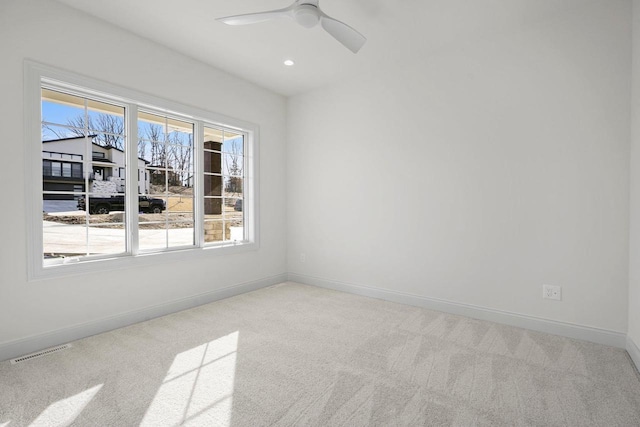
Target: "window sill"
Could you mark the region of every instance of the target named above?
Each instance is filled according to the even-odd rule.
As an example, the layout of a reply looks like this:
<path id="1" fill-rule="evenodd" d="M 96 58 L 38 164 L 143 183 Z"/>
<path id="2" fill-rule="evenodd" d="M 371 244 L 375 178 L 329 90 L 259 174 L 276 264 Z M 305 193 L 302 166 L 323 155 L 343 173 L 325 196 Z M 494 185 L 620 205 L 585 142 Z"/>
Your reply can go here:
<path id="1" fill-rule="evenodd" d="M 147 253 L 135 255 L 120 255 L 110 258 L 88 259 L 80 261 L 47 266 L 40 265 L 30 271 L 29 282 L 55 278 L 61 278 L 137 267 L 150 266 L 158 266 L 169 263 L 194 260 L 254 251 L 258 249 L 258 244 L 253 242 L 234 243 L 230 242 L 199 248 L 178 249 L 171 251 Z"/>

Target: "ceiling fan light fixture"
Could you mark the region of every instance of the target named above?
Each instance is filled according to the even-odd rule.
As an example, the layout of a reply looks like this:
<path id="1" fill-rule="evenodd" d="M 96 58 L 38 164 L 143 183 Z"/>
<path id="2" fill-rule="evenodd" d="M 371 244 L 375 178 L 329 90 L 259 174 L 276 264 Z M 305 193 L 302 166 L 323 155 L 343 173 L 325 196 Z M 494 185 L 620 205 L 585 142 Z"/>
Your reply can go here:
<path id="1" fill-rule="evenodd" d="M 311 28 L 317 25 L 320 17 L 316 6 L 308 4 L 302 4 L 294 9 L 294 16 L 297 23 L 306 28 Z"/>
<path id="2" fill-rule="evenodd" d="M 344 46 L 354 53 L 357 53 L 366 42 L 366 38 L 361 34 L 350 26 L 323 13 L 319 6 L 319 0 L 295 0 L 294 3 L 287 7 L 282 9 L 217 18 L 220 21 L 228 25 L 240 25 L 253 24 L 271 20 L 284 18 L 294 20 L 303 27 L 307 28 L 311 28 L 320 24 L 323 29 Z"/>

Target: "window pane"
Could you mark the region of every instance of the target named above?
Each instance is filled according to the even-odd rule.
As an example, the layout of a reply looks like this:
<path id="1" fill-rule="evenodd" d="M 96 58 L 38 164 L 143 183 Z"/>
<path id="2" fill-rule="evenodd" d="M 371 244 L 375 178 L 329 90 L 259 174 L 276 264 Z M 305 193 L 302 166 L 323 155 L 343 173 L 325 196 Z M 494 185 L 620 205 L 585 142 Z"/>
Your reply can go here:
<path id="1" fill-rule="evenodd" d="M 241 242 L 246 240 L 244 236 L 244 229 L 242 225 L 243 224 L 227 223 L 229 226 L 229 232 L 227 240 L 229 241 L 236 242 Z"/>
<path id="2" fill-rule="evenodd" d="M 222 154 L 220 153 L 222 149 L 223 134 L 224 132 L 220 129 L 205 127 L 204 130 L 204 142 L 203 146 L 204 150 L 203 156 L 204 160 L 204 172 L 211 174 L 223 174 L 222 161 Z M 207 195 L 207 184 L 205 184 L 205 195 Z"/>
<path id="3" fill-rule="evenodd" d="M 203 155 L 204 159 L 204 172 L 210 174 L 223 174 L 222 163 L 222 154 L 217 152 L 204 151 Z"/>
<path id="4" fill-rule="evenodd" d="M 206 243 L 218 242 L 222 242 L 224 238 L 224 222 L 221 220 L 205 220 L 204 227 L 204 235 Z"/>
<path id="5" fill-rule="evenodd" d="M 150 166 L 159 167 L 167 167 L 167 118 L 156 114 L 149 113 L 142 111 L 138 111 L 138 153 L 140 157 L 147 161 Z"/>
<path id="6" fill-rule="evenodd" d="M 113 134 L 108 131 L 101 131 L 93 129 L 89 129 L 88 133 L 95 143 L 101 146 L 108 147 L 113 147 L 123 151 L 125 143 L 123 135 Z M 110 125 L 104 123 L 105 129 L 109 129 Z M 92 126 L 98 126 L 101 124 L 95 125 Z"/>
<path id="7" fill-rule="evenodd" d="M 191 246 L 194 245 L 194 226 L 192 221 L 190 222 L 182 222 L 173 224 L 173 227 L 168 229 L 168 237 L 169 247 Z"/>
<path id="8" fill-rule="evenodd" d="M 155 251 L 194 245 L 194 233 L 193 222 L 179 222 L 177 223 L 151 221 L 140 225 L 139 236 L 139 245 L 141 251 Z"/>
<path id="9" fill-rule="evenodd" d="M 65 126 L 51 125 L 43 123 L 42 128 L 42 140 L 44 144 L 50 141 L 56 141 L 69 138 L 80 138 L 84 137 L 86 131 L 84 129 Z"/>
<path id="10" fill-rule="evenodd" d="M 126 239 L 124 224 L 120 223 L 121 224 L 115 224 L 93 225 L 88 228 L 88 240 L 89 244 L 88 246 L 90 255 L 99 255 L 124 253 L 127 250 L 125 245 Z"/>
<path id="11" fill-rule="evenodd" d="M 167 181 L 168 177 L 166 168 L 148 166 L 147 170 L 149 177 L 150 186 L 149 193 L 152 194 L 165 194 L 168 190 L 168 185 Z"/>
<path id="12" fill-rule="evenodd" d="M 209 150 L 221 151 L 224 131 L 220 127 L 220 129 L 208 126 L 204 126 L 204 149 Z"/>
<path id="13" fill-rule="evenodd" d="M 222 148 L 223 152 L 232 154 L 238 156 L 244 155 L 244 136 L 234 133 L 224 132 L 224 142 Z"/>
<path id="14" fill-rule="evenodd" d="M 213 206 L 221 212 L 217 214 L 205 214 L 205 242 L 240 241 L 244 240 L 244 230 L 243 199 L 239 198 L 205 198 L 205 211 L 207 205 Z"/>
<path id="15" fill-rule="evenodd" d="M 123 107 L 103 102 L 91 100 L 88 100 L 87 114 L 89 119 L 88 128 L 92 130 L 96 130 L 102 132 L 108 132 L 115 134 L 124 135 L 124 113 L 125 111 Z"/>
<path id="16" fill-rule="evenodd" d="M 205 215 L 213 215 L 222 213 L 221 205 L 222 201 L 222 177 L 204 175 L 204 188 L 205 192 L 204 203 L 204 211 Z"/>
<path id="17" fill-rule="evenodd" d="M 124 221 L 125 199 L 125 182 L 120 171 L 125 169 L 124 134 L 124 108 L 107 103 L 47 89 L 42 89 L 43 118 L 59 125 L 42 122 L 43 136 L 42 150 L 43 166 L 43 258 L 99 256 L 126 253 L 126 229 Z"/>
<path id="18" fill-rule="evenodd" d="M 85 224 L 66 225 L 64 220 L 53 220 L 49 219 L 43 221 L 43 255 L 44 259 L 52 258 L 75 257 L 94 255 L 118 254 L 125 252 L 125 233 L 123 225 L 119 227 L 89 226 Z"/>
<path id="19" fill-rule="evenodd" d="M 204 231 L 205 243 L 236 242 L 244 241 L 244 233 L 242 223 L 242 221 L 236 221 L 218 220 L 206 219 L 204 225 Z"/>
<path id="20" fill-rule="evenodd" d="M 113 147 L 120 150 L 124 149 L 124 108 L 107 103 L 92 100 L 88 100 L 87 121 L 88 134 L 95 135 L 94 142 L 99 145 L 106 147 Z"/>
<path id="21" fill-rule="evenodd" d="M 232 177 L 224 176 L 224 192 L 223 194 L 225 198 L 242 198 L 243 194 L 243 178 L 239 177 Z"/>
<path id="22" fill-rule="evenodd" d="M 205 242 L 209 243 L 244 240 L 244 216 L 243 212 L 244 172 L 244 135 L 224 128 L 205 127 L 204 153 L 204 202 L 205 224 Z"/>
<path id="23" fill-rule="evenodd" d="M 145 161 L 149 164 L 151 163 L 151 143 L 145 140 L 139 138 L 138 145 L 138 158 Z"/>
<path id="24" fill-rule="evenodd" d="M 243 234 L 244 230 L 243 199 L 237 198 L 225 199 L 225 205 L 224 216 L 225 224 L 228 229 L 228 233 L 226 236 L 226 240 L 235 241 L 240 241 L 244 240 Z"/>
<path id="25" fill-rule="evenodd" d="M 223 174 L 231 176 L 242 176 L 243 172 L 244 162 L 243 156 L 232 154 L 226 153 L 222 153 L 223 165 Z"/>
<path id="26" fill-rule="evenodd" d="M 154 251 L 184 246 L 193 246 L 195 242 L 193 223 L 194 219 L 193 186 L 193 123 L 154 113 L 138 111 L 138 155 L 145 164 L 140 166 L 138 173 L 138 187 L 143 181 L 148 187 L 147 191 L 140 194 L 148 194 L 148 197 L 140 197 L 138 218 L 140 251 Z"/>
<path id="27" fill-rule="evenodd" d="M 165 189 L 147 197 L 140 196 L 139 201 L 139 233 L 140 249 L 144 251 L 154 251 L 186 246 L 193 246 L 195 242 L 194 227 L 194 213 L 193 192 L 192 188 L 178 185 L 174 186 L 151 185 L 154 190 Z M 163 171 L 170 175 L 173 171 Z"/>
<path id="28" fill-rule="evenodd" d="M 72 123 L 77 124 L 74 119 L 84 116 L 84 99 L 76 96 L 67 94 L 60 92 L 47 89 L 41 89 L 42 99 L 41 105 L 42 107 L 42 121 L 62 125 L 68 125 Z M 78 127 L 83 128 L 83 126 Z"/>
<path id="29" fill-rule="evenodd" d="M 173 187 L 191 187 L 193 179 L 193 124 L 173 119 L 167 119 L 168 127 L 170 131 L 167 137 L 167 161 L 168 169 L 172 172 L 169 185 Z"/>
<path id="30" fill-rule="evenodd" d="M 87 254 L 87 243 L 86 228 L 82 226 L 65 225 L 65 224 L 45 218 L 43 222 L 43 255 L 45 259 L 50 258 L 60 258 L 70 256 L 82 256 Z"/>

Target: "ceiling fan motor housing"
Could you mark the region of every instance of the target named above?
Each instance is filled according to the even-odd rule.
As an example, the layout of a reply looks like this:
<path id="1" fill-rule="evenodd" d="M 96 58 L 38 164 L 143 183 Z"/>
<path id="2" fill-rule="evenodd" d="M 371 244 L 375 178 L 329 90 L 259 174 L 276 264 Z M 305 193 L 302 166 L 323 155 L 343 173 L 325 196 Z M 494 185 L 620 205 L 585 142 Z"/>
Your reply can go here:
<path id="1" fill-rule="evenodd" d="M 294 9 L 294 14 L 296 22 L 302 26 L 306 28 L 311 28 L 315 26 L 319 21 L 319 15 L 317 6 L 310 4 L 301 4 Z"/>
<path id="2" fill-rule="evenodd" d="M 319 0 L 295 0 L 293 4 L 285 8 L 276 10 L 225 17 L 217 19 L 229 25 L 241 25 L 258 23 L 274 19 L 286 18 L 295 20 L 301 26 L 309 29 L 314 27 L 321 23 L 322 28 L 334 38 L 354 53 L 357 53 L 367 40 L 364 36 L 346 24 L 331 17 L 322 12 L 319 6 Z"/>

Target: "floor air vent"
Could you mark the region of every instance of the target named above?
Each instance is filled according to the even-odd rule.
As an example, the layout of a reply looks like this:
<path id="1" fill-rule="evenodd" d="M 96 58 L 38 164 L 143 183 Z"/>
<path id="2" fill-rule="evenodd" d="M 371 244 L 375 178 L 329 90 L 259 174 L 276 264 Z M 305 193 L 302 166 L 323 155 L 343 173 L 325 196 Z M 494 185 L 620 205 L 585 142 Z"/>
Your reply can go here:
<path id="1" fill-rule="evenodd" d="M 15 364 L 19 363 L 36 358 L 48 355 L 52 353 L 67 349 L 73 346 L 70 344 L 65 344 L 63 345 L 57 346 L 34 353 L 10 360 L 11 364 Z"/>

